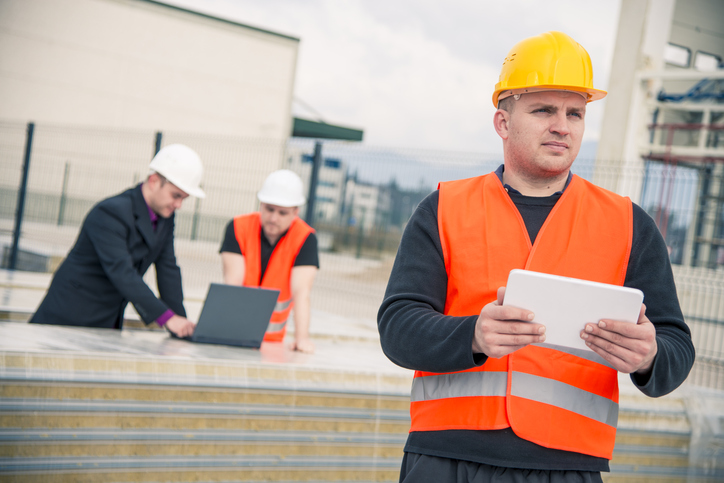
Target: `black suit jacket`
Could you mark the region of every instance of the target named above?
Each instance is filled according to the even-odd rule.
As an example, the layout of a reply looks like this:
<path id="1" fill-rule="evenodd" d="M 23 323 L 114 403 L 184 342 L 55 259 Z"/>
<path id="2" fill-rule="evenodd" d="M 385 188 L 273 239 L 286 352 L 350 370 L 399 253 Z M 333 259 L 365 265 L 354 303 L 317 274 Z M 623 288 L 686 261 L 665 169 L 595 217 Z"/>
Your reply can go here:
<path id="1" fill-rule="evenodd" d="M 35 323 L 121 329 L 126 305 L 130 301 L 146 324 L 153 322 L 169 308 L 176 314 L 185 316 L 180 270 L 177 264 L 174 249 L 174 216 L 158 219 L 156 231 L 152 226 L 147 206 L 143 198 L 140 185 L 113 197 L 103 200 L 93 207 L 84 221 L 76 243 L 56 272 L 46 295 L 30 322 Z M 141 278 L 152 263 L 156 265 L 159 300 Z"/>

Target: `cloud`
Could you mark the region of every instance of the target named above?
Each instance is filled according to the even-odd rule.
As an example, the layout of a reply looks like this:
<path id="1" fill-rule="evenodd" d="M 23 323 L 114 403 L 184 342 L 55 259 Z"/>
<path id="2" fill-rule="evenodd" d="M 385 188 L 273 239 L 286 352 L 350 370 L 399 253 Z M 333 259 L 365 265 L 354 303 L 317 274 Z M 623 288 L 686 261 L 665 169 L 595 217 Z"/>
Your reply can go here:
<path id="1" fill-rule="evenodd" d="M 598 3 L 572 0 L 485 2 L 473 0 L 395 0 L 312 0 L 301 2 L 290 0 L 174 0 L 175 4 L 301 38 L 295 89 L 295 95 L 321 113 L 327 121 L 365 129 L 365 143 L 372 145 L 500 153 L 501 145 L 492 128 L 493 107 L 491 97 L 502 60 L 513 45 L 524 38 L 550 30 L 563 30 L 581 43 L 589 52 L 593 60 L 596 88 L 607 86 L 620 2 Z M 596 140 L 605 103 L 589 104 L 586 140 Z"/>

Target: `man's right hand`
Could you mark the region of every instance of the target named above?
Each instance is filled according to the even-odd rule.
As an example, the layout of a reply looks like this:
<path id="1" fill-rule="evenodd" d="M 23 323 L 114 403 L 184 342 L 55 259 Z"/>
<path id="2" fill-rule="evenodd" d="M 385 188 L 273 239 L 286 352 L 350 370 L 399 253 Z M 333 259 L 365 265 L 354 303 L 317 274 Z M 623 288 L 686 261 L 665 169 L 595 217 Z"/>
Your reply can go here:
<path id="1" fill-rule="evenodd" d="M 527 345 L 545 341 L 545 326 L 536 323 L 526 322 L 533 319 L 534 315 L 531 311 L 503 305 L 505 287 L 500 287 L 497 292 L 497 300 L 483 307 L 476 323 L 474 340 L 472 349 L 474 353 L 482 353 L 490 357 L 499 358 L 509 354 Z"/>
<path id="2" fill-rule="evenodd" d="M 166 322 L 165 327 L 178 337 L 188 337 L 192 335 L 196 325 L 184 317 L 178 315 L 174 315 Z"/>

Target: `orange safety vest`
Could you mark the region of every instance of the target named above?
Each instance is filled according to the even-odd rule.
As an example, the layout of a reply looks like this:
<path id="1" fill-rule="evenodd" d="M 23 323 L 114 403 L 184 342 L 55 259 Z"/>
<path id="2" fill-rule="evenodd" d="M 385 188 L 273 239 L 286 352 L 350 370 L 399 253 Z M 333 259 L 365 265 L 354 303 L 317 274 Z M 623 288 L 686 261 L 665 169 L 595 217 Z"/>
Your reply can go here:
<path id="1" fill-rule="evenodd" d="M 234 232 L 245 260 L 245 267 L 244 286 L 270 288 L 281 290 L 263 341 L 282 341 L 286 331 L 286 322 L 293 306 L 291 287 L 291 272 L 298 254 L 309 235 L 315 230 L 298 217 L 294 219 L 286 233 L 279 239 L 270 257 L 263 279 L 261 279 L 261 239 L 262 227 L 259 213 L 251 213 L 234 218 Z"/>
<path id="2" fill-rule="evenodd" d="M 532 246 L 522 217 L 495 174 L 443 183 L 439 187 L 438 226 L 448 280 L 445 314 L 455 316 L 478 315 L 485 305 L 496 299 L 497 288 L 506 284 L 509 270 L 519 268 L 623 286 L 631 248 L 633 228 L 631 201 L 597 187 L 575 175 L 545 221 Z M 612 459 L 618 413 L 618 373 L 592 351 L 535 343 L 501 358 L 489 358 L 482 366 L 459 372 L 439 374 L 415 371 L 411 396 L 411 431 L 463 430 L 492 430 L 510 427 L 519 437 L 545 447 Z"/>

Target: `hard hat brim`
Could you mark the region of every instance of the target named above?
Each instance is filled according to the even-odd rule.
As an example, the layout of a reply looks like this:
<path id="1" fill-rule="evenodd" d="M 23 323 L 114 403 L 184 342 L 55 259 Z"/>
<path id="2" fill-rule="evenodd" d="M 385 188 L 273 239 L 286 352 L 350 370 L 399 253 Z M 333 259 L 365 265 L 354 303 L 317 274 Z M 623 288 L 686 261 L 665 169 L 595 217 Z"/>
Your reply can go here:
<path id="1" fill-rule="evenodd" d="M 193 187 L 179 183 L 178 183 L 172 178 L 163 174 L 164 173 L 157 173 L 164 177 L 168 181 L 181 190 L 190 196 L 192 196 L 203 200 L 206 196 L 204 191 L 199 187 Z M 157 172 L 156 170 L 151 172 Z"/>
<path id="2" fill-rule="evenodd" d="M 204 199 L 206 196 L 204 191 L 200 188 L 189 188 L 187 189 L 176 185 L 177 187 L 189 195 L 195 197 L 195 198 Z"/>
<path id="3" fill-rule="evenodd" d="M 289 208 L 302 206 L 306 203 L 306 199 L 304 198 L 299 199 L 291 201 L 277 198 L 273 197 L 264 196 L 263 194 L 257 194 L 258 200 L 263 203 L 277 206 Z"/>
<path id="4" fill-rule="evenodd" d="M 607 96 L 607 91 L 590 88 L 584 88 L 576 86 L 541 85 L 532 87 L 508 87 L 504 89 L 496 89 L 492 98 L 494 106 L 497 110 L 499 101 L 512 95 L 548 91 L 568 91 L 575 92 L 587 95 L 587 103 L 602 99 Z"/>

